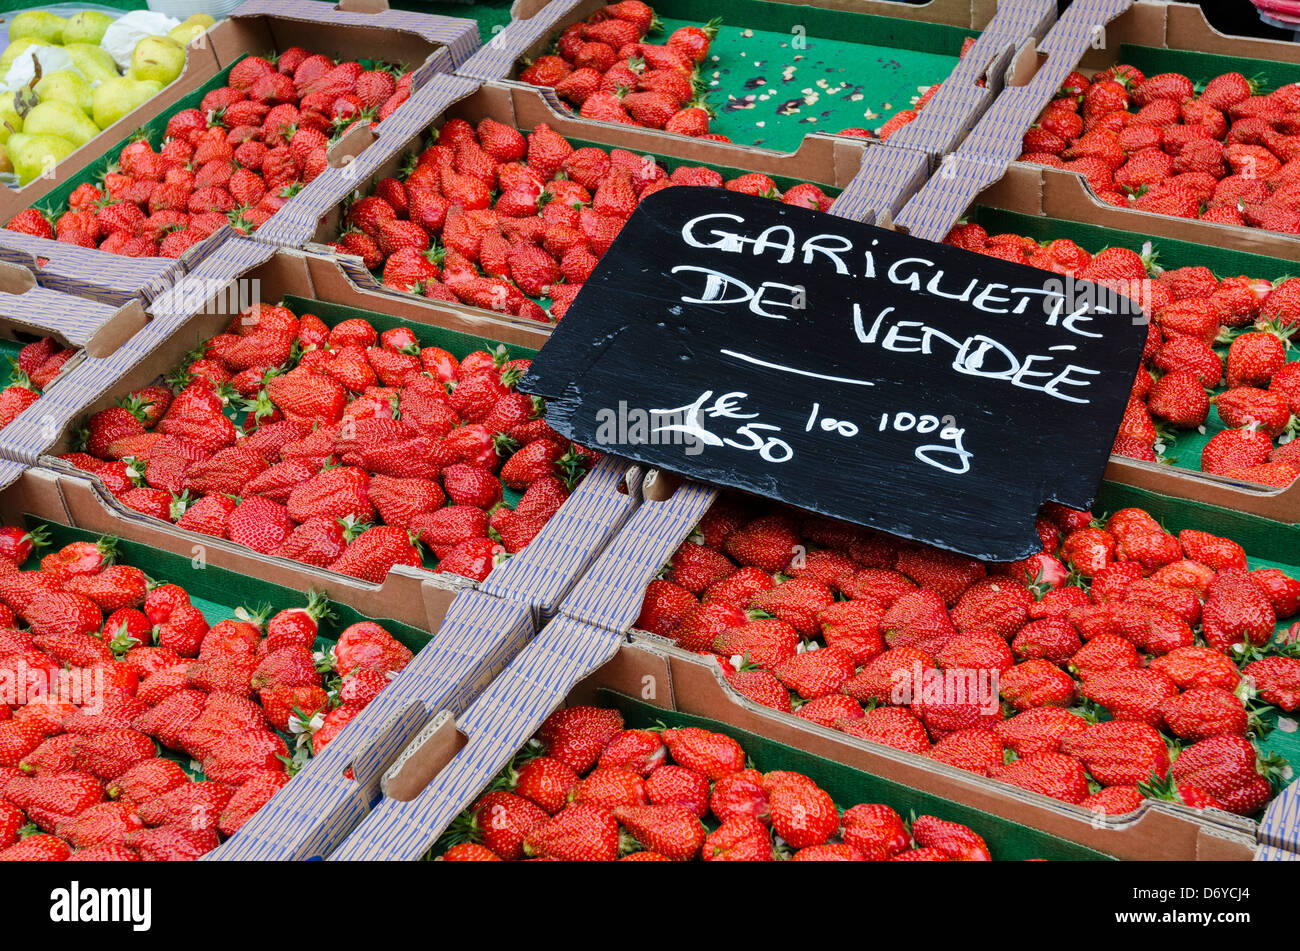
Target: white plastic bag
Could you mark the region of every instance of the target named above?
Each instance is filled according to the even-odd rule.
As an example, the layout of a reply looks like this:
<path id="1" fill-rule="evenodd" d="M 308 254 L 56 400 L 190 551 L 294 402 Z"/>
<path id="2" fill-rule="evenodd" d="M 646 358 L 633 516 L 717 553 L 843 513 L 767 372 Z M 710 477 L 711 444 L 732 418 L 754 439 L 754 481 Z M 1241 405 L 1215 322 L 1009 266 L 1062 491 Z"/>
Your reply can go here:
<path id="1" fill-rule="evenodd" d="M 180 21 L 161 13 L 144 10 L 127 12 L 108 26 L 100 44 L 112 57 L 120 69 L 124 71 L 129 68 L 133 52 L 138 42 L 147 36 L 164 35 L 176 26 L 180 25 Z"/>
<path id="2" fill-rule="evenodd" d="M 65 69 L 83 75 L 69 54 L 59 47 L 49 46 L 31 46 L 16 58 L 4 77 L 3 86 L 5 92 L 14 92 L 29 84 L 35 76 L 35 63 L 39 62 L 42 75 L 48 75 L 56 70 Z"/>

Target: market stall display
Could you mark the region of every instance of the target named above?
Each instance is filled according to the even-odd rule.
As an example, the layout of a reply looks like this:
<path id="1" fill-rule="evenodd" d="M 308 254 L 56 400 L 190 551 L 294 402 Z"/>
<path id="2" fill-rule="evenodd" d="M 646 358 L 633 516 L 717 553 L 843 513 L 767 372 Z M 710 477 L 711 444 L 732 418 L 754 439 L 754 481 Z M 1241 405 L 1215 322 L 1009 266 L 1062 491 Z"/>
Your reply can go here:
<path id="1" fill-rule="evenodd" d="M 115 0 L 107 8 L 10 10 L 0 67 L 0 245 L 0 861 L 157 861 L 979 861 L 1020 862 L 1300 862 L 1300 359 L 1300 200 L 1292 200 L 1300 130 L 1300 55 L 1291 44 L 1222 35 L 1192 5 L 1134 0 L 1051 2 L 696 0 L 266 3 L 174 19 Z M 89 897 L 62 918 L 54 888 L 52 922 L 103 920 Z M 1206 877 L 1201 897 L 1246 903 Z"/>

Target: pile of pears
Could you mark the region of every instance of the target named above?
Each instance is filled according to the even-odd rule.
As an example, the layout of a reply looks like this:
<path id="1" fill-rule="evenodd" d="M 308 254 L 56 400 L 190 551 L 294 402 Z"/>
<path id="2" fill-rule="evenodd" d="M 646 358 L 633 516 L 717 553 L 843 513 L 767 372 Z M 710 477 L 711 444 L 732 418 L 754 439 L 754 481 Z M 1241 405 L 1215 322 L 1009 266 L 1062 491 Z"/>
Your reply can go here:
<path id="1" fill-rule="evenodd" d="M 208 14 L 195 14 L 163 35 L 144 36 L 136 42 L 128 68 L 122 73 L 112 55 L 100 45 L 114 18 L 98 11 L 86 10 L 67 18 L 45 11 L 26 11 L 15 16 L 9 26 L 9 44 L 0 55 L 0 80 L 24 54 L 41 47 L 57 47 L 70 58 L 74 67 L 43 72 L 38 61 L 30 83 L 14 91 L 0 92 L 0 172 L 16 173 L 19 185 L 27 184 L 175 80 L 184 68 L 188 43 L 215 23 Z"/>

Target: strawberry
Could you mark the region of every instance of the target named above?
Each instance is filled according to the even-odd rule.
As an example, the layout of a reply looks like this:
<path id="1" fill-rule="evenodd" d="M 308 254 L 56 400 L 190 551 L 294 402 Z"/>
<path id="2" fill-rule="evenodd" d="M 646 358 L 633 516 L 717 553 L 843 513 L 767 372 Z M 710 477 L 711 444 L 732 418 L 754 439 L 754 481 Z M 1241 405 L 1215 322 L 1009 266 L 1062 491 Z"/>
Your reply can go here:
<path id="1" fill-rule="evenodd" d="M 580 783 L 576 773 L 562 762 L 542 755 L 528 761 L 511 774 L 514 793 L 542 808 L 547 814 L 554 815 L 568 804 L 571 794 Z"/>
<path id="2" fill-rule="evenodd" d="M 842 694 L 830 694 L 799 705 L 796 715 L 829 728 L 838 720 L 860 718 L 863 714 L 862 706 L 855 700 Z"/>
<path id="3" fill-rule="evenodd" d="M 1244 333 L 1234 338 L 1230 346 L 1227 361 L 1227 385 L 1231 388 L 1243 386 L 1256 387 L 1268 387 L 1273 375 L 1287 363 L 1286 349 L 1288 332 L 1279 330 L 1274 332 L 1254 331 Z"/>
<path id="4" fill-rule="evenodd" d="M 952 732 L 943 738 L 925 755 L 954 767 L 983 775 L 990 769 L 1004 763 L 1004 745 L 998 735 L 986 729 L 974 728 Z"/>
<path id="5" fill-rule="evenodd" d="M 1240 429 L 1226 429 L 1214 435 L 1201 451 L 1201 466 L 1203 471 L 1215 474 L 1229 474 L 1236 470 L 1261 465 L 1266 462 L 1273 447 L 1272 441 L 1267 435 L 1252 428 Z"/>
<path id="6" fill-rule="evenodd" d="M 168 824 L 158 828 L 138 830 L 128 833 L 123 840 L 123 844 L 137 851 L 144 861 L 178 861 L 195 860 L 218 846 L 219 840 L 215 828 L 205 826 L 197 829 L 193 824 L 183 823 Z"/>
<path id="7" fill-rule="evenodd" d="M 1271 639 L 1278 617 L 1267 594 L 1243 568 L 1235 567 L 1221 571 L 1209 585 L 1202 613 L 1203 634 L 1209 647 L 1226 652 L 1236 644 L 1263 645 Z"/>
<path id="8" fill-rule="evenodd" d="M 292 523 L 284 505 L 264 498 L 254 496 L 243 499 L 230 513 L 228 519 L 228 535 L 231 541 L 248 547 L 263 554 L 274 554 L 286 540 L 292 529 Z"/>
<path id="9" fill-rule="evenodd" d="M 71 857 L 72 851 L 66 842 L 52 834 L 37 833 L 26 837 L 7 848 L 0 849 L 0 861 L 65 861 Z"/>
<path id="10" fill-rule="evenodd" d="M 1155 728 L 1148 724 L 1125 720 L 1114 720 L 1088 726 L 1081 731 L 1067 734 L 1061 739 L 1060 750 L 1081 760 L 1093 778 L 1104 785 L 1135 785 L 1154 776 L 1163 778 L 1168 768 L 1169 756 L 1163 739 Z"/>
<path id="11" fill-rule="evenodd" d="M 1300 704 L 1300 659 L 1287 656 L 1271 656 L 1250 662 L 1241 672 L 1253 682 L 1256 695 L 1262 700 L 1287 712 L 1295 710 Z"/>
<path id="12" fill-rule="evenodd" d="M 1083 802 L 1088 794 L 1087 780 L 1082 763 L 1073 757 L 1061 753 L 1046 752 L 1029 755 L 1005 765 L 993 768 L 990 773 L 991 778 L 1017 786 L 1023 789 L 1075 804 Z"/>
<path id="13" fill-rule="evenodd" d="M 567 861 L 609 861 L 617 858 L 619 849 L 619 823 L 610 812 L 597 806 L 574 802 L 555 816 L 538 823 L 524 837 L 523 849 L 526 855 L 547 857 Z"/>
<path id="14" fill-rule="evenodd" d="M 1084 719 L 1076 714 L 1056 707 L 1036 707 L 1020 713 L 1006 720 L 995 722 L 992 726 L 993 731 L 1007 747 L 1022 758 L 1036 753 L 1059 752 L 1063 738 L 1083 730 L 1089 725 Z"/>
<path id="15" fill-rule="evenodd" d="M 913 837 L 919 847 L 936 849 L 951 859 L 957 861 L 990 861 L 992 857 L 983 839 L 966 826 L 923 814 L 915 819 L 912 826 Z"/>
<path id="16" fill-rule="evenodd" d="M 384 673 L 401 671 L 413 656 L 410 650 L 375 622 L 360 622 L 350 626 L 340 633 L 333 649 L 334 668 L 343 677 L 356 670 L 367 669 Z"/>
<path id="17" fill-rule="evenodd" d="M 769 810 L 774 831 L 793 848 L 800 849 L 823 844 L 839 830 L 840 816 L 829 794 L 812 783 L 782 782 L 769 792 Z"/>
<path id="18" fill-rule="evenodd" d="M 1017 664 L 1002 674 L 1000 681 L 1001 696 L 1017 710 L 1026 710 L 1033 707 L 1046 706 L 1068 707 L 1075 699 L 1075 683 L 1070 677 L 1049 661 L 1040 659 L 1030 659 Z"/>
<path id="19" fill-rule="evenodd" d="M 787 713 L 793 712 L 788 688 L 774 673 L 745 665 L 736 671 L 727 664 L 724 674 L 729 685 L 743 696 L 759 704 Z M 857 703 L 849 698 L 842 698 L 851 703 Z M 829 725 L 829 719 L 823 725 Z"/>
<path id="20" fill-rule="evenodd" d="M 1153 384 L 1148 400 L 1148 406 L 1152 416 L 1164 420 L 1182 428 L 1195 428 L 1204 424 L 1210 407 L 1210 400 L 1199 377 L 1191 371 L 1175 370 L 1164 375 Z"/>
<path id="21" fill-rule="evenodd" d="M 739 656 L 761 668 L 771 669 L 795 656 L 799 641 L 798 635 L 791 626 L 777 619 L 760 619 L 730 627 L 717 634 L 709 645 L 714 652 L 728 657 Z M 688 617 L 673 635 L 679 644 L 685 644 L 688 636 L 693 635 L 697 624 L 715 612 L 725 618 L 736 612 L 724 605 L 706 605 L 698 611 L 702 618 Z"/>
<path id="22" fill-rule="evenodd" d="M 684 806 L 673 804 L 656 804 L 636 806 L 615 806 L 612 811 L 613 817 L 626 828 L 642 847 L 676 861 L 685 861 L 695 858 L 701 851 L 707 832 L 697 816 Z"/>
<path id="23" fill-rule="evenodd" d="M 29 208 L 19 212 L 10 219 L 5 225 L 7 229 L 20 233 L 42 238 L 53 239 L 55 234 L 49 218 L 46 214 L 37 209 Z"/>
<path id="24" fill-rule="evenodd" d="M 956 632 L 940 594 L 928 588 L 922 588 L 903 595 L 889 608 L 881 620 L 880 628 L 888 647 L 914 647 L 931 654 L 941 649 Z"/>
<path id="25" fill-rule="evenodd" d="M 470 834 L 497 855 L 507 860 L 522 858 L 524 854 L 525 837 L 548 820 L 547 813 L 521 797 L 507 792 L 495 791 L 484 795 L 476 805 L 470 819 Z"/>
<path id="26" fill-rule="evenodd" d="M 1171 773 L 1180 786 L 1191 785 L 1209 794 L 1229 811 L 1242 815 L 1250 815 L 1261 809 L 1271 796 L 1271 782 L 1277 766 L 1273 759 L 1261 759 L 1252 745 L 1242 737 L 1221 735 L 1202 740 L 1183 750 L 1174 761 Z"/>
<path id="27" fill-rule="evenodd" d="M 1005 637 L 1011 636 L 1024 624 L 1033 600 L 1031 593 L 1025 586 L 1002 578 L 988 578 L 976 582 L 961 595 L 952 609 L 951 618 L 956 629 L 964 632 L 980 630 L 993 632 Z"/>
<path id="28" fill-rule="evenodd" d="M 74 754 L 80 769 L 109 781 L 113 780 L 141 762 L 155 758 L 158 753 L 153 741 L 143 733 L 128 728 L 104 731 L 81 739 L 76 744 Z"/>
<path id="29" fill-rule="evenodd" d="M 1111 786 L 1102 789 L 1086 798 L 1081 804 L 1085 809 L 1105 815 L 1127 815 L 1141 808 L 1146 798 L 1138 786 Z"/>
<path id="30" fill-rule="evenodd" d="M 679 765 L 702 774 L 715 781 L 726 775 L 744 768 L 744 751 L 736 741 L 725 735 L 693 727 L 677 728 L 662 731 L 662 737 L 674 762 Z"/>
<path id="31" fill-rule="evenodd" d="M 841 718 L 832 723 L 833 728 L 854 737 L 884 744 L 911 753 L 927 753 L 931 746 L 925 727 L 921 721 L 905 709 L 894 707 L 878 707 L 857 718 Z"/>
<path id="32" fill-rule="evenodd" d="M 809 700 L 835 693 L 843 682 L 854 674 L 855 666 L 853 656 L 847 650 L 837 647 L 827 647 L 820 650 L 799 653 L 774 667 L 773 671 L 785 686 L 793 690 L 803 698 Z"/>
<path id="33" fill-rule="evenodd" d="M 725 541 L 726 552 L 743 566 L 756 566 L 767 572 L 772 573 L 783 571 L 793 558 L 800 543 L 798 532 L 785 515 L 772 515 L 758 518 L 730 534 Z"/>
<path id="34" fill-rule="evenodd" d="M 1223 734 L 1245 735 L 1249 727 L 1247 713 L 1240 699 L 1233 693 L 1220 687 L 1204 687 L 1190 689 L 1162 704 L 1159 711 L 1168 729 L 1181 738 L 1197 740 Z"/>
<path id="35" fill-rule="evenodd" d="M 890 807 L 878 804 L 859 804 L 845 810 L 842 817 L 842 836 L 845 843 L 855 848 L 864 855 L 873 858 L 888 859 L 905 851 L 911 846 L 911 838 L 900 816 Z"/>
<path id="36" fill-rule="evenodd" d="M 819 617 L 822 611 L 836 604 L 834 594 L 826 585 L 813 580 L 795 578 L 774 587 L 759 591 L 747 603 L 748 610 L 761 612 L 788 623 L 802 636 L 812 636 L 820 632 Z"/>

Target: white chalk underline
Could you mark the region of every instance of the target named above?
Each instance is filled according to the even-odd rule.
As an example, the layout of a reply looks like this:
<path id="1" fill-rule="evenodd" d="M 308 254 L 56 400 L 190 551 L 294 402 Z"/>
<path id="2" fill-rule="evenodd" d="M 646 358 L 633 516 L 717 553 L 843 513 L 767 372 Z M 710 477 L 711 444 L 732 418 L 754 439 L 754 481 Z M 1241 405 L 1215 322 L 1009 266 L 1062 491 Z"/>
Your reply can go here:
<path id="1" fill-rule="evenodd" d="M 750 363 L 785 372 L 824 380 L 866 386 L 874 386 L 873 382 L 869 381 L 821 374 L 759 359 L 751 356 L 722 348 L 721 353 Z"/>

